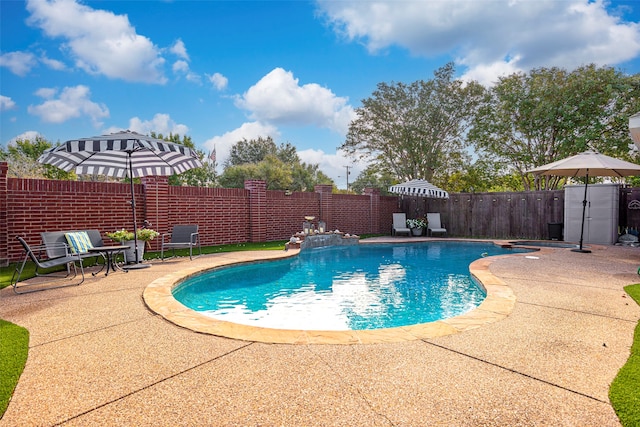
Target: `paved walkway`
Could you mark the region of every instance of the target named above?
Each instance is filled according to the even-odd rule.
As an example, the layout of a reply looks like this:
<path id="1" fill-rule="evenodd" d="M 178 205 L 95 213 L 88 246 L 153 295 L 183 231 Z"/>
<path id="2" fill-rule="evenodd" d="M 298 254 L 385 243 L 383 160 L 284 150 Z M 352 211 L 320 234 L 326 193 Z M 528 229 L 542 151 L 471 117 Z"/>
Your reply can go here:
<path id="1" fill-rule="evenodd" d="M 0 289 L 0 317 L 30 329 L 29 358 L 13 398 L 0 426 L 133 426 L 523 426 L 619 426 L 608 399 L 608 386 L 627 359 L 640 309 L 621 289 L 640 280 L 635 272 L 640 264 L 640 248 L 604 247 L 585 255 L 565 249 L 545 249 L 531 258 L 523 256 L 495 257 L 488 270 L 511 288 L 518 299 L 509 317 L 462 333 L 395 343 L 342 345 L 313 345 L 271 344 L 230 339 L 199 333 L 174 325 L 147 308 L 142 297 L 145 287 L 156 279 L 185 268 L 206 267 L 226 257 L 235 262 L 260 256 L 281 256 L 281 252 L 251 252 L 203 256 L 191 262 L 183 259 L 156 263 L 148 269 L 88 278 L 81 286 L 15 296 L 10 288 Z"/>

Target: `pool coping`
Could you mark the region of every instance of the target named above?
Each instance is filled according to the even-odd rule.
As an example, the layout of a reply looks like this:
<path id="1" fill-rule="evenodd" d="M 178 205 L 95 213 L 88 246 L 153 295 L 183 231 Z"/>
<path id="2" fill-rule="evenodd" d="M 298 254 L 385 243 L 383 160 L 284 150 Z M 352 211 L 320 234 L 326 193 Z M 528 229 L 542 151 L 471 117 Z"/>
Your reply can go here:
<path id="1" fill-rule="evenodd" d="M 385 329 L 336 331 L 330 330 L 297 330 L 265 328 L 239 324 L 211 318 L 185 306 L 174 298 L 172 290 L 184 280 L 194 275 L 230 265 L 279 259 L 297 256 L 301 250 L 292 249 L 288 251 L 241 254 L 236 252 L 233 257 L 220 256 L 212 260 L 212 265 L 187 268 L 166 275 L 151 282 L 143 291 L 143 300 L 149 309 L 176 325 L 196 332 L 252 342 L 287 344 L 368 344 L 401 342 L 432 338 L 459 333 L 499 321 L 507 317 L 515 307 L 516 297 L 511 288 L 489 271 L 489 266 L 493 261 L 503 257 L 525 256 L 529 253 L 518 253 L 482 258 L 471 263 L 469 267 L 470 273 L 485 290 L 487 295 L 484 301 L 474 310 L 451 318 L 425 323 Z M 513 246 L 505 243 L 491 240 L 492 243 L 503 246 Z M 546 248 L 530 248 L 544 252 Z M 449 241 L 465 241 L 454 239 L 445 239 Z M 369 243 L 383 243 L 381 240 Z M 410 243 L 419 242 L 413 239 Z"/>

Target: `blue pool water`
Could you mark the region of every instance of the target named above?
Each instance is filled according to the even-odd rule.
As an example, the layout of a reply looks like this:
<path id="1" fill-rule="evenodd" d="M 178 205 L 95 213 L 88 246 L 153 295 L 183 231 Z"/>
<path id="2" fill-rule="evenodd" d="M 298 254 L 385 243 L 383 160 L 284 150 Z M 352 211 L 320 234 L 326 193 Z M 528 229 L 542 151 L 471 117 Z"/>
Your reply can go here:
<path id="1" fill-rule="evenodd" d="M 296 257 L 217 269 L 189 279 L 174 289 L 174 297 L 187 307 L 217 319 L 243 324 L 269 328 L 311 330 L 356 330 L 388 328 L 429 322 L 456 316 L 474 309 L 485 299 L 485 293 L 469 275 L 469 263 L 484 256 L 529 251 L 525 249 L 501 248 L 490 243 L 438 241 L 406 244 L 366 244 L 305 250 Z"/>

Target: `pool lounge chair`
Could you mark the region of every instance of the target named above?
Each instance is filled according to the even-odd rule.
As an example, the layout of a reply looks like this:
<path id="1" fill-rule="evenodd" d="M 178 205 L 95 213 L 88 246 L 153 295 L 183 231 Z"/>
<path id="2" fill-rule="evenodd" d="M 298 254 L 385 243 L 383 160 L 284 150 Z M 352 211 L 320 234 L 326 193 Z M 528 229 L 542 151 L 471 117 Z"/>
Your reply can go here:
<path id="1" fill-rule="evenodd" d="M 427 233 L 430 237 L 434 233 L 441 233 L 446 235 L 447 230 L 441 223 L 440 213 L 427 213 L 428 226 L 427 227 Z"/>
<path id="2" fill-rule="evenodd" d="M 406 220 L 406 213 L 393 213 L 393 217 L 392 236 L 398 235 L 398 233 L 402 234 L 406 234 L 411 237 L 411 230 L 407 227 Z"/>
<path id="3" fill-rule="evenodd" d="M 162 235 L 161 252 L 161 260 L 164 261 L 164 253 L 166 249 L 172 249 L 172 255 L 175 256 L 175 249 L 182 248 L 188 248 L 190 260 L 193 260 L 193 248 L 197 247 L 199 252 L 198 256 L 201 256 L 201 249 L 198 229 L 198 225 L 174 225 L 171 233 L 166 233 Z M 166 240 L 168 237 L 170 240 Z"/>
<path id="4" fill-rule="evenodd" d="M 84 280 L 84 271 L 82 261 L 80 254 L 71 254 L 67 253 L 64 245 L 59 248 L 64 251 L 62 256 L 50 258 L 46 256 L 46 252 L 53 249 L 52 244 L 46 246 L 44 245 L 30 246 L 22 237 L 18 236 L 17 239 L 26 251 L 22 262 L 17 263 L 13 274 L 10 283 L 15 293 L 19 294 L 69 286 L 76 286 L 81 284 Z M 66 283 L 55 286 L 44 286 L 45 283 L 24 284 L 18 287 L 26 262 L 31 261 L 36 265 L 35 276 L 55 278 L 57 282 L 63 280 L 73 280 L 77 275 L 77 268 L 76 264 L 79 265 L 81 273 L 81 280 L 77 282 Z M 61 266 L 67 267 L 63 272 L 58 272 L 44 273 L 41 271 Z M 28 286 L 35 286 L 26 291 L 18 291 Z M 73 275 L 70 274 L 73 269 Z"/>

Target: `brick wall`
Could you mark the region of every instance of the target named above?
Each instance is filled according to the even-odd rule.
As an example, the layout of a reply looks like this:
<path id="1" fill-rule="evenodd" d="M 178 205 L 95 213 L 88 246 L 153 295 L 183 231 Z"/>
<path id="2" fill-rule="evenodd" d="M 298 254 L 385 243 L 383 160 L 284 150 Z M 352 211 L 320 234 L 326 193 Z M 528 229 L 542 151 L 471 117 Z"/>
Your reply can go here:
<path id="1" fill-rule="evenodd" d="M 198 224 L 202 245 L 212 245 L 260 241 L 286 240 L 302 228 L 304 217 L 310 215 L 327 222 L 327 227 L 355 234 L 388 232 L 391 220 L 371 210 L 371 206 L 385 206 L 384 198 L 396 204 L 396 197 L 380 198 L 377 193 L 361 196 L 331 194 L 331 186 L 318 186 L 315 193 L 301 192 L 267 191 L 264 181 L 246 181 L 244 189 L 231 189 L 169 186 L 167 177 L 144 177 L 141 184 L 134 184 L 137 222 L 140 227 L 145 219 L 151 222 L 154 229 L 162 233 L 168 233 L 174 224 Z M 97 229 L 104 233 L 122 228 L 133 229 L 130 184 L 116 183 L 7 178 L 7 164 L 0 161 L 0 265 L 21 259 L 22 249 L 14 236 L 23 236 L 30 244 L 39 244 L 41 231 L 81 229 Z M 159 250 L 160 238 L 151 242 L 151 250 Z M 376 222 L 387 225 L 379 229 L 375 227 Z M 372 197 L 378 200 L 372 204 Z"/>

